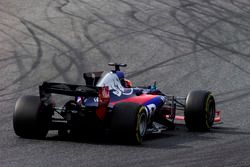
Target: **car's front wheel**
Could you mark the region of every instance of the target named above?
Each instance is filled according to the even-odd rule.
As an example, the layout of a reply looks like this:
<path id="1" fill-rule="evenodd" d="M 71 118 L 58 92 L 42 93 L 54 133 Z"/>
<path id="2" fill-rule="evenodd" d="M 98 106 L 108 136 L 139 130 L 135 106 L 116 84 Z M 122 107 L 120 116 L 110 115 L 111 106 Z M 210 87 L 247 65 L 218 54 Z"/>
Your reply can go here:
<path id="1" fill-rule="evenodd" d="M 208 91 L 199 90 L 197 91 L 191 91 L 188 95 L 186 100 L 185 113 L 184 111 L 186 127 L 190 130 L 193 131 L 205 131 L 209 130 L 212 126 L 214 121 L 216 108 L 215 110 L 215 101 L 213 95 Z"/>

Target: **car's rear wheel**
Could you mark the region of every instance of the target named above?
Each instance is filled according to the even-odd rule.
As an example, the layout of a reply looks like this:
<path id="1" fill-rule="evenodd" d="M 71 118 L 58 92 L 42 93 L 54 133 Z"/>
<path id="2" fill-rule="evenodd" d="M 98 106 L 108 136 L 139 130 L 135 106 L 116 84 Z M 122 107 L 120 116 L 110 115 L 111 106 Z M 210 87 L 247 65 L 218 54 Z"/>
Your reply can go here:
<path id="1" fill-rule="evenodd" d="M 194 131 L 205 131 L 209 130 L 212 126 L 214 121 L 215 113 L 215 101 L 213 96 L 211 92 L 200 90 L 196 91 L 191 91 L 188 95 L 186 101 L 186 105 L 184 114 L 185 116 L 185 120 L 186 126 L 189 130 Z"/>
<path id="2" fill-rule="evenodd" d="M 115 105 L 113 109 L 111 123 L 111 128 L 114 134 L 115 134 L 119 137 L 123 137 L 127 139 L 127 141 L 132 143 L 135 144 L 141 144 L 146 132 L 147 126 L 147 117 L 145 107 L 136 103 L 127 102 L 123 102 Z"/>
<path id="3" fill-rule="evenodd" d="M 16 134 L 17 135 L 24 138 L 35 138 L 40 139 L 45 138 L 48 132 L 52 114 L 51 113 L 52 109 L 41 104 L 40 99 L 38 96 L 23 96 L 17 100 L 15 107 L 15 110 L 13 116 L 13 124 L 14 130 Z"/>

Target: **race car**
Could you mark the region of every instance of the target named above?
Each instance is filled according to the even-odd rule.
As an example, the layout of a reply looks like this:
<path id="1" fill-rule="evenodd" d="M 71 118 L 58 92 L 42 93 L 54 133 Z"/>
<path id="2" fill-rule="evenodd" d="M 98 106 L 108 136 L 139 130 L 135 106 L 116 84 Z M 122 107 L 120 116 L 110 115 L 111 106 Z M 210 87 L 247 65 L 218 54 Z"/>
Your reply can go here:
<path id="1" fill-rule="evenodd" d="M 45 138 L 49 130 L 58 130 L 59 135 L 66 134 L 85 134 L 90 131 L 109 130 L 115 136 L 123 138 L 132 143 L 137 144 L 141 144 L 145 135 L 152 133 L 160 133 L 166 130 L 171 130 L 175 129 L 175 120 L 183 120 L 188 130 L 193 131 L 207 131 L 212 127 L 213 123 L 222 121 L 220 111 L 216 111 L 215 104 L 215 100 L 211 92 L 202 90 L 190 91 L 186 97 L 179 97 L 163 93 L 157 88 L 156 81 L 152 84 L 144 86 L 134 86 L 131 81 L 125 78 L 125 74 L 119 68 L 128 66 L 125 64 L 113 63 L 109 63 L 110 66 L 114 66 L 114 69 L 108 72 L 91 72 L 82 74 L 86 84 L 75 85 L 71 84 L 61 83 L 44 82 L 39 87 L 39 96 L 30 95 L 21 97 L 17 100 L 13 117 L 13 125 L 16 135 L 25 138 Z M 70 98 L 61 106 L 57 106 L 56 103 L 57 98 L 51 95 L 56 94 L 68 96 Z M 177 116 L 177 111 L 184 113 Z"/>

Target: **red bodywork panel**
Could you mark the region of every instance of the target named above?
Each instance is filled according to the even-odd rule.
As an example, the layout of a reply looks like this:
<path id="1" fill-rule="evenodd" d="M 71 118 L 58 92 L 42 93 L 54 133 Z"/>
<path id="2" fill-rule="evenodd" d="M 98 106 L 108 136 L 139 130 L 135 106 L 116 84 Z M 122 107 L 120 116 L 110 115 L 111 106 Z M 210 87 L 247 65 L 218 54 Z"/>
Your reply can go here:
<path id="1" fill-rule="evenodd" d="M 113 105 L 117 104 L 115 103 L 126 102 L 132 102 L 140 104 L 143 104 L 152 99 L 157 96 L 155 95 L 143 94 L 141 95 L 132 97 L 117 101 L 110 103 Z"/>
<path id="2" fill-rule="evenodd" d="M 106 113 L 108 105 L 110 101 L 109 87 L 107 86 L 105 86 L 98 89 L 98 107 L 96 111 L 97 116 L 102 120 L 105 118 Z"/>

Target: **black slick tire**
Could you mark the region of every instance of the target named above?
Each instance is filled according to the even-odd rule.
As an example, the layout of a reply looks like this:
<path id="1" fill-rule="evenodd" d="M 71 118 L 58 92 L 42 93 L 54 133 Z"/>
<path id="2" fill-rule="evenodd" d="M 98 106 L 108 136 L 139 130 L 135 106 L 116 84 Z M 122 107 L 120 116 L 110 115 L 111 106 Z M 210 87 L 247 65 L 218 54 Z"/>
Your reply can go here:
<path id="1" fill-rule="evenodd" d="M 123 137 L 122 138 L 126 140 L 128 143 L 137 144 L 142 144 L 143 138 L 146 132 L 147 124 L 147 117 L 145 107 L 136 103 L 126 102 L 121 102 L 123 103 L 118 103 L 114 106 L 112 114 L 111 124 L 111 128 L 113 132 L 119 138 Z"/>
<path id="2" fill-rule="evenodd" d="M 212 127 L 214 120 L 216 108 L 215 110 L 215 101 L 213 95 L 208 91 L 198 90 L 196 91 L 191 91 L 188 95 L 186 101 L 185 112 L 184 112 L 186 127 L 191 131 L 207 131 Z"/>
<path id="3" fill-rule="evenodd" d="M 51 111 L 47 108 L 41 104 L 40 99 L 38 96 L 23 96 L 18 99 L 15 106 L 15 110 L 13 114 L 13 124 L 14 130 L 16 134 L 17 135 L 24 138 L 28 138 L 41 139 L 45 138 L 48 132 L 49 128 L 49 124 L 51 120 Z"/>

